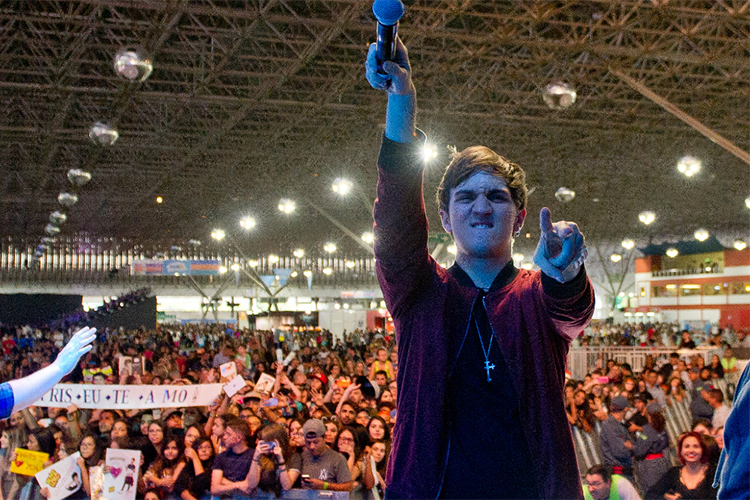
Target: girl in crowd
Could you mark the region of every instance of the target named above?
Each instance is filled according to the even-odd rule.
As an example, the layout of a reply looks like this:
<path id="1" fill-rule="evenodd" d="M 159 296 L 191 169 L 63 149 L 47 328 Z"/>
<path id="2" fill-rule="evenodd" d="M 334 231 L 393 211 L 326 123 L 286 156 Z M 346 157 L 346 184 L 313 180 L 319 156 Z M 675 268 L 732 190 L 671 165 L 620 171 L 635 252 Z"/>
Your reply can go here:
<path id="1" fill-rule="evenodd" d="M 711 371 L 711 378 L 716 379 L 724 379 L 724 369 L 721 363 L 721 359 L 718 355 L 714 354 L 712 357 L 709 367 Z"/>
<path id="2" fill-rule="evenodd" d="M 322 421 L 326 427 L 326 431 L 324 435 L 324 440 L 327 446 L 333 447 L 337 436 L 339 431 L 338 422 L 336 416 L 331 416 L 329 417 L 323 417 Z"/>
<path id="3" fill-rule="evenodd" d="M 342 454 L 346 457 L 348 466 L 351 474 L 351 480 L 356 482 L 357 485 L 354 490 L 350 491 L 350 500 L 361 500 L 363 497 L 363 489 L 369 489 L 373 485 L 363 488 L 363 482 L 365 465 L 364 460 L 364 452 L 369 440 L 367 433 L 364 427 L 345 426 L 341 430 L 336 438 L 334 449 Z"/>
<path id="4" fill-rule="evenodd" d="M 373 416 L 367 427 L 369 439 L 371 444 L 378 441 L 390 442 L 391 438 L 390 434 L 390 430 L 384 419 L 379 416 Z"/>
<path id="5" fill-rule="evenodd" d="M 174 486 L 173 493 L 175 497 L 179 497 L 183 500 L 200 500 L 210 496 L 210 484 L 213 461 L 215 457 L 213 445 L 210 439 L 202 436 L 196 439 L 191 447 L 185 449 L 186 466 L 182 470 L 177 479 Z"/>
<path id="6" fill-rule="evenodd" d="M 667 401 L 671 403 L 680 403 L 687 397 L 687 393 L 684 386 L 683 382 L 680 378 L 675 376 L 669 379 L 669 389 Z"/>
<path id="7" fill-rule="evenodd" d="M 43 428 L 37 428 L 30 431 L 25 448 L 31 451 L 43 452 L 49 455 L 48 461 L 44 463 L 44 468 L 48 467 L 57 461 L 56 446 L 53 433 L 49 429 Z M 41 500 L 49 496 L 46 487 L 44 492 L 36 479 L 32 478 L 23 486 L 20 494 L 20 498 L 31 500 Z"/>
<path id="8" fill-rule="evenodd" d="M 142 468 L 147 469 L 162 452 L 165 436 L 166 428 L 162 421 L 153 420 L 148 427 L 148 441 L 143 449 L 143 461 Z"/>
<path id="9" fill-rule="evenodd" d="M 273 492 L 278 498 L 281 494 L 282 490 L 286 491 L 292 488 L 293 484 L 288 472 L 287 462 L 292 454 L 289 436 L 284 426 L 277 424 L 269 424 L 261 429 L 259 433 L 259 440 L 255 450 L 251 466 L 247 478 L 246 490 L 253 494 L 257 487 L 266 492 Z"/>
<path id="10" fill-rule="evenodd" d="M 647 405 L 647 421 L 637 439 L 635 439 L 633 451 L 636 461 L 636 471 L 641 490 L 648 491 L 669 469 L 671 465 L 669 460 L 664 454 L 669 446 L 669 441 L 666 431 L 666 421 L 657 402 L 653 401 Z"/>
<path id="11" fill-rule="evenodd" d="M 289 425 L 289 437 L 288 441 L 289 445 L 289 449 L 291 453 L 300 453 L 303 451 L 305 443 L 304 438 L 302 431 L 303 424 L 304 422 L 300 419 L 296 419 L 291 421 Z"/>
<path id="12" fill-rule="evenodd" d="M 708 465 L 708 450 L 702 439 L 700 434 L 693 432 L 688 432 L 681 435 L 678 442 L 678 455 L 681 466 L 671 468 L 645 495 L 646 500 L 669 500 L 716 499 L 717 490 L 712 487 L 714 472 Z"/>
<path id="13" fill-rule="evenodd" d="M 129 438 L 129 425 L 127 421 L 123 419 L 117 419 L 114 423 L 110 432 L 110 439 L 113 440 L 117 438 L 125 437 Z"/>
<path id="14" fill-rule="evenodd" d="M 164 446 L 160 455 L 148 469 L 143 476 L 143 480 L 147 489 L 155 489 L 161 492 L 164 497 L 170 497 L 177 479 L 186 465 L 184 451 L 183 438 L 171 436 L 164 440 Z"/>
<path id="15" fill-rule="evenodd" d="M 205 437 L 200 426 L 196 424 L 188 427 L 185 432 L 184 439 L 184 447 L 187 457 L 188 451 L 191 448 L 198 438 Z"/>
<path id="16" fill-rule="evenodd" d="M 370 418 L 370 414 L 369 410 L 365 409 L 361 409 L 357 411 L 355 418 L 355 422 L 365 427 L 369 424 Z"/>
<path id="17" fill-rule="evenodd" d="M 363 482 L 367 490 L 365 496 L 365 500 L 376 499 L 384 498 L 385 485 L 384 478 L 386 474 L 386 469 L 388 457 L 390 450 L 390 443 L 381 440 L 377 440 L 370 444 L 370 454 L 365 456 L 365 472 Z"/>
<path id="18" fill-rule="evenodd" d="M 28 438 L 23 428 L 5 428 L 0 436 L 0 475 L 0 500 L 14 500 L 20 488 L 19 484 L 16 480 L 16 474 L 10 473 L 10 467 L 12 462 L 15 458 L 15 448 L 24 448 Z"/>
<path id="19" fill-rule="evenodd" d="M 90 472 L 91 467 L 96 467 L 102 465 L 104 457 L 105 449 L 103 444 L 96 434 L 87 431 L 81 440 L 79 447 L 80 456 L 77 461 L 82 473 L 82 477 L 83 489 L 90 498 L 91 495 Z"/>
<path id="20" fill-rule="evenodd" d="M 573 398 L 569 401 L 567 416 L 570 424 L 579 428 L 583 431 L 589 433 L 594 430 L 596 419 L 587 398 L 586 393 L 582 390 L 577 390 L 574 394 Z"/>

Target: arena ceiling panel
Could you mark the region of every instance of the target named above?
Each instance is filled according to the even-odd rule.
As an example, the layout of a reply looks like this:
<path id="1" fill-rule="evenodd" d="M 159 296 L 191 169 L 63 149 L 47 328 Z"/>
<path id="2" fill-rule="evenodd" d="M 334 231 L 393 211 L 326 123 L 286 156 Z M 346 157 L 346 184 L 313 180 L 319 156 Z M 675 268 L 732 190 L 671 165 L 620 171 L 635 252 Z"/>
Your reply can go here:
<path id="1" fill-rule="evenodd" d="M 354 252 L 357 247 L 342 228 L 356 235 L 370 228 L 376 178 L 375 161 L 384 124 L 385 96 L 368 86 L 362 70 L 368 44 L 375 40 L 375 24 L 369 0 L 161 0 L 4 1 L 0 2 L 0 235 L 34 245 L 43 235 L 50 212 L 59 209 L 57 194 L 71 189 L 65 174 L 73 167 L 92 172 L 92 181 L 78 191 L 80 202 L 69 210 L 60 237 L 120 237 L 139 244 L 184 245 L 191 239 L 208 241 L 211 230 L 221 226 L 249 253 L 284 252 L 302 246 L 313 253 L 331 239 Z M 409 49 L 419 101 L 418 123 L 439 153 L 426 169 L 425 182 L 433 230 L 440 227 L 432 197 L 449 154 L 448 146 L 487 145 L 527 169 L 530 196 L 529 241 L 537 242 L 539 208 L 550 205 L 554 216 L 578 221 L 589 239 L 615 241 L 624 238 L 689 238 L 699 226 L 725 238 L 748 237 L 750 213 L 743 200 L 750 195 L 750 166 L 639 92 L 627 79 L 636 81 L 746 152 L 750 146 L 750 1 L 526 1 L 417 0 L 407 3 L 398 31 Z M 153 72 L 144 83 L 130 83 L 115 75 L 112 59 L 121 48 L 143 46 L 153 60 Z M 576 103 L 566 110 L 552 110 L 541 98 L 546 84 L 564 80 L 578 91 Z M 96 146 L 87 138 L 91 124 L 106 119 L 119 131 L 119 140 L 108 148 Z M 702 159 L 703 170 L 690 179 L 677 172 L 676 164 L 684 154 Z M 337 198 L 329 187 L 337 176 L 354 182 L 354 196 Z M 297 213 L 286 217 L 275 208 L 281 196 L 297 200 Z M 553 196 L 561 185 L 577 192 L 574 201 L 563 205 Z M 259 222 L 253 233 L 243 234 L 237 221 L 248 214 Z M 637 221 L 642 209 L 656 212 L 657 222 L 647 229 Z"/>

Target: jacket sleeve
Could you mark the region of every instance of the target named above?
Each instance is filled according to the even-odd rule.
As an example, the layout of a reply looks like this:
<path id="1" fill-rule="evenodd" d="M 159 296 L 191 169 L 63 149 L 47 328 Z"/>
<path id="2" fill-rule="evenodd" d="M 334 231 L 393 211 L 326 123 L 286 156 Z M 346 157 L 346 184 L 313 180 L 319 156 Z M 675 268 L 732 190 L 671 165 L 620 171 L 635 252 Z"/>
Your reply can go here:
<path id="1" fill-rule="evenodd" d="M 561 283 L 541 272 L 541 278 L 543 294 L 543 301 L 546 305 L 550 318 L 557 332 L 570 342 L 581 333 L 593 316 L 595 300 L 593 287 L 586 273 L 585 266 L 581 266 L 579 273 L 574 279 L 566 283 Z"/>
<path id="2" fill-rule="evenodd" d="M 399 316 L 409 305 L 427 274 L 430 260 L 427 245 L 428 227 L 424 204 L 422 180 L 423 174 L 423 163 L 420 158 L 420 148 L 424 140 L 424 134 L 419 131 L 417 140 L 410 143 L 399 143 L 384 137 L 378 161 L 378 183 L 374 214 L 375 256 L 379 282 L 389 310 L 394 317 Z"/>
<path id="3" fill-rule="evenodd" d="M 621 434 L 618 434 L 615 428 L 614 428 L 606 422 L 604 423 L 608 425 L 603 424 L 601 430 L 601 436 L 602 446 L 608 447 L 609 451 L 613 458 L 624 462 L 631 458 L 631 453 L 629 449 L 624 446 L 624 440 Z"/>

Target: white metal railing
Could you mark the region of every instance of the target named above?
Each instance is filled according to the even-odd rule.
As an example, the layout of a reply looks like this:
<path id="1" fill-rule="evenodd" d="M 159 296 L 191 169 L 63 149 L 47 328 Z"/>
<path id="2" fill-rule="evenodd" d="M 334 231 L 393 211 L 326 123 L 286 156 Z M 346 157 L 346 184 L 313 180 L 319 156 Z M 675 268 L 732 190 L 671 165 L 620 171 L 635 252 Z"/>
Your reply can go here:
<path id="1" fill-rule="evenodd" d="M 713 354 L 723 355 L 721 349 L 712 347 L 711 348 L 687 349 L 665 348 L 603 346 L 605 347 L 587 347 L 571 348 L 568 355 L 568 370 L 574 379 L 581 380 L 598 366 L 597 361 L 601 358 L 602 369 L 606 369 L 606 360 L 613 359 L 619 363 L 628 363 L 635 373 L 643 370 L 647 355 L 652 355 L 656 362 L 659 358 L 666 359 L 673 352 L 678 352 L 681 358 L 687 360 L 695 354 L 701 355 L 708 365 Z"/>

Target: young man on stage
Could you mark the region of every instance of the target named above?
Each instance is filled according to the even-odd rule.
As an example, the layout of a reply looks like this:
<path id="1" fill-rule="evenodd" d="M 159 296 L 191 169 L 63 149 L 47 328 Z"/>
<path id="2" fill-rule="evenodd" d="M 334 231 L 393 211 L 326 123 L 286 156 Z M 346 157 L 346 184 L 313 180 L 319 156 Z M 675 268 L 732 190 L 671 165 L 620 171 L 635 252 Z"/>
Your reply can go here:
<path id="1" fill-rule="evenodd" d="M 542 209 L 540 216 L 541 237 L 534 260 L 542 272 L 515 269 L 511 258 L 513 239 L 518 236 L 525 219 L 527 194 L 524 170 L 483 146 L 470 147 L 455 156 L 446 171 L 437 194 L 443 228 L 452 235 L 457 246 L 456 264 L 446 271 L 430 257 L 427 246 L 428 227 L 423 203 L 421 146 L 425 135 L 416 129 L 416 96 L 405 46 L 398 39 L 395 60 L 384 63 L 385 76 L 378 73 L 374 44 L 367 57 L 366 74 L 371 85 L 388 93 L 386 128 L 379 159 L 378 197 L 375 207 L 375 249 L 379 282 L 396 327 L 399 350 L 398 413 L 387 477 L 387 498 L 583 498 L 575 454 L 563 400 L 564 370 L 569 345 L 589 321 L 594 310 L 594 293 L 583 266 L 586 253 L 582 234 L 573 222 L 552 223 L 549 209 Z"/>

